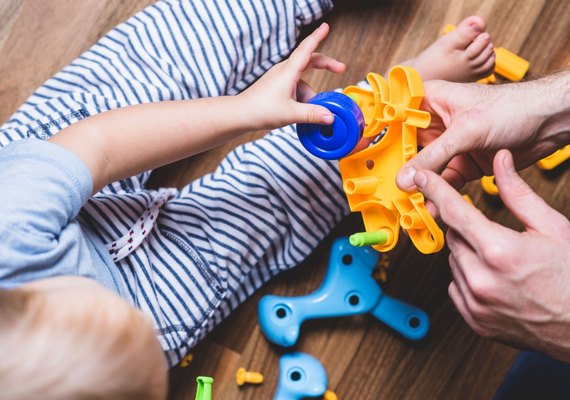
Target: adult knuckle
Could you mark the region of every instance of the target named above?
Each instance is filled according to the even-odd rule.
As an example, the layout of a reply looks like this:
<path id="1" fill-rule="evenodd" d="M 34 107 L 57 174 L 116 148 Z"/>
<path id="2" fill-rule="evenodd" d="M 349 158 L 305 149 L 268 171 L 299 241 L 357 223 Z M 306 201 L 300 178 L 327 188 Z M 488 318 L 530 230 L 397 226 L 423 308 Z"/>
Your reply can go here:
<path id="1" fill-rule="evenodd" d="M 492 266 L 498 266 L 506 262 L 509 257 L 509 253 L 503 244 L 490 242 L 482 249 L 482 257 L 484 261 L 488 264 Z"/>
<path id="2" fill-rule="evenodd" d="M 477 276 L 471 278 L 470 283 L 471 290 L 473 294 L 474 298 L 482 302 L 487 303 L 494 303 L 498 302 L 499 298 L 499 293 L 497 289 L 496 284 L 494 280 L 490 278 L 484 278 Z M 476 302 L 473 306 L 475 307 L 474 312 L 477 312 L 480 317 L 484 317 L 488 316 L 487 308 L 483 306 Z"/>

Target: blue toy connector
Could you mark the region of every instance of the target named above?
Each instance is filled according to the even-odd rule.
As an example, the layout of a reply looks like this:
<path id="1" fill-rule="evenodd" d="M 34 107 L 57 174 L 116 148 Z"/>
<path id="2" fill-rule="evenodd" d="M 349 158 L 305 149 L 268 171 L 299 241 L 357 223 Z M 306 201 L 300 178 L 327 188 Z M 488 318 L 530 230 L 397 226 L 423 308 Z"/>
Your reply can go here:
<path id="1" fill-rule="evenodd" d="M 279 363 L 279 378 L 278 387 L 273 400 L 298 400 L 306 398 L 319 397 L 323 396 L 328 386 L 328 379 L 325 369 L 317 359 L 307 354 L 299 353 L 286 354 L 281 357 Z"/>
<path id="2" fill-rule="evenodd" d="M 258 316 L 261 329 L 269 341 L 284 347 L 293 346 L 298 340 L 301 324 L 309 319 L 346 316 L 369 313 L 407 338 L 413 340 L 419 340 L 425 337 L 429 329 L 429 318 L 423 310 L 384 294 L 372 275 L 372 273 L 381 254 L 369 247 L 355 247 L 350 244 L 348 238 L 338 238 L 332 247 L 328 270 L 322 285 L 314 292 L 308 295 L 296 297 L 287 297 L 268 295 L 261 298 L 258 307 Z"/>
<path id="3" fill-rule="evenodd" d="M 339 159 L 344 157 L 352 151 L 362 136 L 365 124 L 362 112 L 356 103 L 349 96 L 336 92 L 323 92 L 314 96 L 308 103 L 315 104 L 325 107 L 333 113 L 334 117 L 334 121 L 331 126 L 315 124 L 297 124 L 297 133 L 302 144 L 310 153 L 320 158 L 327 159 Z"/>

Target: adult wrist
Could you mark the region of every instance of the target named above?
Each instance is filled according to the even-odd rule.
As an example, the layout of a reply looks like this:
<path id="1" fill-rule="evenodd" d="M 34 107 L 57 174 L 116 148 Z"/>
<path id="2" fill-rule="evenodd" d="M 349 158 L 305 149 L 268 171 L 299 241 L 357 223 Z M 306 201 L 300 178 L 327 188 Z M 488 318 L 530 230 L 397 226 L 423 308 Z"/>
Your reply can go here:
<path id="1" fill-rule="evenodd" d="M 533 82 L 529 82 L 531 91 L 529 95 L 535 99 L 535 105 L 534 110 L 536 114 L 541 121 L 539 132 L 540 136 L 539 140 L 552 143 L 555 150 L 570 144 L 570 70 L 566 70 L 546 77 Z"/>

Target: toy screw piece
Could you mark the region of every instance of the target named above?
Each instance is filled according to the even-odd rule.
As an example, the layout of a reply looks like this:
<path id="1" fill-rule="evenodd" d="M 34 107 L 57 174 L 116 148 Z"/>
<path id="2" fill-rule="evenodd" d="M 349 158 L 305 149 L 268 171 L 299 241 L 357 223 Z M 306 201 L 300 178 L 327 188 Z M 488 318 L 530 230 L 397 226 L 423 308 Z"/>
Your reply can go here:
<path id="1" fill-rule="evenodd" d="M 260 373 L 247 371 L 243 368 L 239 368 L 236 374 L 236 382 L 238 386 L 242 386 L 246 383 L 255 384 L 259 384 L 263 383 L 263 375 Z"/>
<path id="2" fill-rule="evenodd" d="M 187 354 L 180 362 L 180 367 L 184 368 L 189 366 L 190 363 L 193 359 L 193 355 L 191 354 Z"/>
<path id="3" fill-rule="evenodd" d="M 323 398 L 325 400 L 337 400 L 338 398 L 336 394 L 332 391 L 331 390 L 327 390 L 324 395 Z"/>
<path id="4" fill-rule="evenodd" d="M 212 386 L 214 381 L 213 377 L 199 376 L 196 378 L 198 385 L 195 400 L 212 400 Z"/>

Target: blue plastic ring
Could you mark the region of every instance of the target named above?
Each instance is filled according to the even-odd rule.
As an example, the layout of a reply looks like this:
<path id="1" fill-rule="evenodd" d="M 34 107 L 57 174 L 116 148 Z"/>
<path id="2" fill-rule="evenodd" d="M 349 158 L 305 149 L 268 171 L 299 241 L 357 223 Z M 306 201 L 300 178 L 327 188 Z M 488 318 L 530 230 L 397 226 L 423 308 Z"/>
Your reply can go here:
<path id="1" fill-rule="evenodd" d="M 312 98 L 308 103 L 319 105 L 325 107 L 333 113 L 335 119 L 332 125 L 308 124 L 297 124 L 297 133 L 302 144 L 310 153 L 320 158 L 329 160 L 342 158 L 349 154 L 355 147 L 360 140 L 365 126 L 362 112 L 356 103 L 349 96 L 336 92 L 322 92 Z"/>

